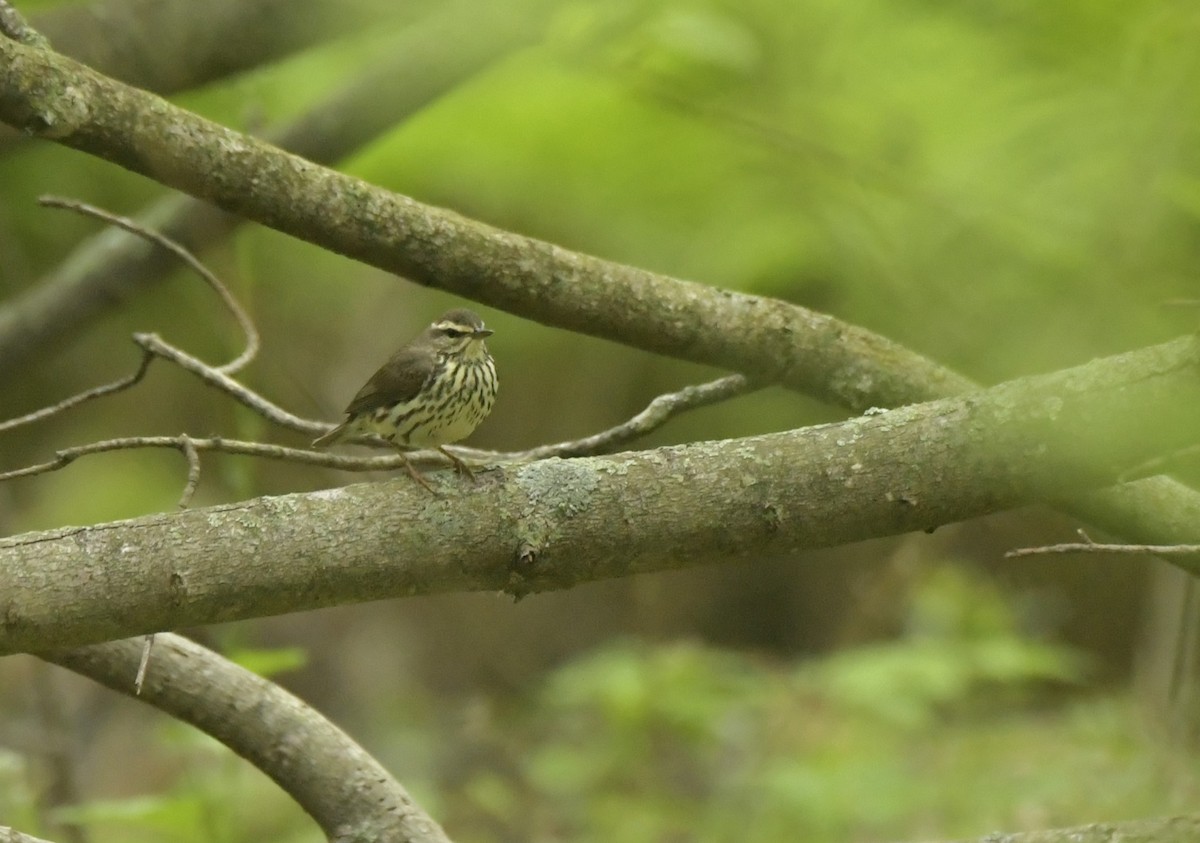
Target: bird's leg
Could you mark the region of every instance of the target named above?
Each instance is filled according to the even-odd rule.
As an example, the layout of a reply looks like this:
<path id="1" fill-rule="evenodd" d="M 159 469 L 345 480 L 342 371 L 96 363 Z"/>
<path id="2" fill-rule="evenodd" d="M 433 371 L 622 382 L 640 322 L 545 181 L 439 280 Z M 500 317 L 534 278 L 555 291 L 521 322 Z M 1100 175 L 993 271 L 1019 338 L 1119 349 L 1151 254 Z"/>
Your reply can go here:
<path id="1" fill-rule="evenodd" d="M 432 494 L 439 497 L 439 494 L 429 483 L 425 477 L 411 462 L 407 454 L 407 449 L 397 443 L 389 437 L 386 437 L 388 442 L 394 447 L 404 463 L 405 467 L 412 478 Z"/>
<path id="2" fill-rule="evenodd" d="M 412 465 L 407 456 L 402 453 L 401 455 L 408 473 L 422 486 L 436 496 L 440 494 L 430 485 L 428 481 L 422 473 Z"/>
<path id="3" fill-rule="evenodd" d="M 476 479 L 474 474 L 470 467 L 460 458 L 451 453 L 441 446 L 437 446 L 437 450 L 449 459 L 454 465 L 456 470 L 460 475 L 464 475 L 469 478 L 474 482 Z"/>

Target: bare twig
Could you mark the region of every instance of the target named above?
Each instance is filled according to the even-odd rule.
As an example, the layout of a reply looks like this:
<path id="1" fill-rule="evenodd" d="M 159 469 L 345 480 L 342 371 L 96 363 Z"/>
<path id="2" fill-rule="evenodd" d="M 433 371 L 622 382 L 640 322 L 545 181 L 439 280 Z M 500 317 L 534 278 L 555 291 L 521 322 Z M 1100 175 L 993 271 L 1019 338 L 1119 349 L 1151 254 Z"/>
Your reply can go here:
<path id="1" fill-rule="evenodd" d="M 133 685 L 134 689 L 134 693 L 137 697 L 141 695 L 156 635 L 155 633 L 151 633 L 143 637 L 143 644 L 138 666 Z"/>
<path id="2" fill-rule="evenodd" d="M 296 462 L 354 471 L 385 470 L 403 466 L 399 457 L 354 458 L 270 444 L 223 439 L 218 437 L 198 438 L 175 436 L 143 436 L 111 439 L 59 450 L 53 460 L 0 473 L 0 481 L 42 474 L 60 469 L 81 457 L 93 454 L 142 448 L 164 448 L 177 450 L 185 454 L 190 446 L 196 453 L 212 451 Z"/>
<path id="3" fill-rule="evenodd" d="M 729 375 L 704 384 L 687 386 L 678 391 L 657 396 L 639 413 L 628 420 L 607 430 L 584 438 L 546 445 L 519 452 L 497 453 L 456 446 L 455 451 L 475 459 L 505 462 L 526 462 L 553 457 L 568 457 L 594 455 L 610 452 L 620 446 L 650 433 L 680 413 L 728 400 L 761 388 L 762 384 L 753 384 L 742 375 Z"/>
<path id="4" fill-rule="evenodd" d="M 186 434 L 181 434 L 180 438 L 183 452 L 188 462 L 188 471 L 186 483 L 178 503 L 180 510 L 188 507 L 199 483 L 201 471 L 201 464 L 198 452 L 191 438 Z"/>
<path id="5" fill-rule="evenodd" d="M 1200 545 L 1188 544 L 1164 545 L 1132 544 L 1113 544 L 1097 543 L 1082 527 L 1075 530 L 1083 541 L 1079 542 L 1017 549 L 1009 551 L 1005 554 L 1005 558 L 1011 558 L 1035 555 L 1077 553 L 1112 553 L 1136 555 L 1182 555 L 1200 553 Z"/>
<path id="6" fill-rule="evenodd" d="M 324 431 L 328 426 L 319 422 L 304 420 L 285 411 L 233 380 L 230 375 L 242 369 L 254 359 L 260 347 L 260 339 L 254 323 L 225 285 L 187 250 L 174 241 L 133 221 L 78 201 L 55 197 L 42 197 L 38 202 L 49 207 L 63 208 L 101 219 L 160 246 L 178 257 L 193 269 L 218 295 L 240 326 L 246 341 L 245 348 L 237 358 L 222 366 L 213 367 L 167 343 L 153 333 L 138 333 L 133 337 L 144 353 L 138 367 L 133 374 L 114 382 L 82 392 L 52 406 L 0 423 L 0 433 L 16 427 L 41 421 L 92 400 L 131 388 L 144 378 L 153 357 L 163 357 L 222 390 L 276 424 L 310 434 Z"/>
<path id="7" fill-rule="evenodd" d="M 1089 542 L 1077 542 L 1016 549 L 1006 552 L 1005 557 L 1012 558 L 1036 555 L 1078 553 L 1109 553 L 1133 555 L 1183 555 L 1200 553 L 1200 545 L 1153 545 L 1131 544 L 1112 544 Z"/>
<path id="8" fill-rule="evenodd" d="M 81 457 L 97 453 L 144 448 L 168 448 L 180 451 L 188 459 L 189 475 L 180 506 L 185 506 L 198 481 L 200 452 L 216 452 L 296 462 L 347 471 L 386 471 L 406 467 L 405 457 L 394 453 L 380 456 L 357 457 L 263 443 L 224 439 L 219 437 L 197 438 L 185 434 L 178 436 L 147 436 L 110 439 L 59 450 L 52 460 L 0 473 L 0 482 L 59 470 Z M 755 388 L 741 375 L 733 375 L 656 397 L 643 411 L 621 424 L 595 435 L 517 452 L 501 452 L 455 447 L 457 452 L 478 463 L 522 463 L 550 457 L 581 456 L 604 453 L 656 429 L 681 412 L 733 398 Z M 222 390 L 231 385 L 238 391 L 229 393 L 257 411 L 265 406 L 281 413 L 285 412 L 221 374 L 208 382 Z M 179 355 L 187 360 L 189 369 L 209 378 L 215 371 L 153 337 L 138 335 L 144 339 L 143 348 L 157 352 L 160 346 L 170 350 L 173 362 Z M 419 451 L 407 455 L 407 462 L 427 469 L 448 466 L 446 458 L 435 451 Z M 391 445 L 362 439 L 361 445 Z"/>
<path id="9" fill-rule="evenodd" d="M 225 285 L 189 251 L 173 240 L 134 221 L 80 201 L 62 197 L 42 196 L 38 201 L 42 206 L 66 209 L 102 220 L 143 238 L 169 251 L 195 271 L 218 295 L 241 329 L 246 341 L 244 350 L 232 361 L 215 369 L 222 374 L 235 374 L 251 362 L 257 354 L 260 346 L 260 339 L 254 323 Z"/>
<path id="10" fill-rule="evenodd" d="M 130 375 L 114 382 L 80 393 L 54 405 L 40 409 L 27 415 L 0 422 L 0 433 L 23 425 L 37 422 L 53 416 L 91 400 L 122 391 L 135 385 L 143 379 L 153 358 L 153 353 L 144 348 L 142 358 L 136 371 Z"/>
<path id="11" fill-rule="evenodd" d="M 233 379 L 220 369 L 212 367 L 161 339 L 156 333 L 138 333 L 133 336 L 134 342 L 147 351 L 171 361 L 183 369 L 196 375 L 207 384 L 225 393 L 274 424 L 311 436 L 326 432 L 333 426 L 329 423 L 309 420 L 297 416 L 281 408 Z"/>
<path id="12" fill-rule="evenodd" d="M 85 402 L 130 388 L 141 381 L 154 357 L 161 357 L 196 375 L 204 382 L 227 394 L 273 423 L 309 435 L 319 434 L 331 428 L 330 424 L 301 418 L 286 411 L 231 378 L 218 369 L 211 366 L 162 340 L 158 335 L 151 333 L 137 333 L 132 338 L 143 351 L 143 357 L 136 372 L 115 382 L 80 393 L 57 404 L 14 419 L 0 422 L 0 433 L 19 426 L 40 421 L 75 407 Z"/>

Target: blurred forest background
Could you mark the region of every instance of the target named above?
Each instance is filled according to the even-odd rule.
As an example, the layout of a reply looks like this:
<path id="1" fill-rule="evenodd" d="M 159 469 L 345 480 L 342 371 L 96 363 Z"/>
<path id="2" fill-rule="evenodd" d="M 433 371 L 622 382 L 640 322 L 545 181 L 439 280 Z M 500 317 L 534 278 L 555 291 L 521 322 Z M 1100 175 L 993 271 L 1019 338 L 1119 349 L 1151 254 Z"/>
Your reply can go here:
<path id="1" fill-rule="evenodd" d="M 582 2 L 510 6 L 537 34 L 530 44 L 508 52 L 335 165 L 412 197 L 563 246 L 680 277 L 793 301 L 881 333 L 985 384 L 1068 366 L 1194 330 L 1196 313 L 1170 303 L 1195 297 L 1200 238 L 1200 9 L 1192 2 L 858 0 Z M 906 537 L 736 566 L 645 576 L 524 599 L 471 594 L 384 602 L 186 632 L 292 688 L 375 753 L 458 840 L 857 841 L 925 839 L 1174 813 L 1198 804 L 1200 770 L 1186 746 L 1165 739 L 1163 707 L 1134 693 L 1139 669 L 1174 655 L 1177 640 L 1147 633 L 1184 584 L 1156 560 L 1091 556 L 1003 560 L 1006 549 L 1073 539 L 1075 523 L 1032 508 Z M 321 835 L 269 781 L 204 737 L 33 658 L 0 661 L 0 823 L 69 840 L 317 841 Z M 203 255 L 253 313 L 265 343 L 245 382 L 300 415 L 332 420 L 373 368 L 455 300 L 254 225 Z M 630 416 L 656 395 L 715 373 L 483 308 L 502 382 L 498 406 L 469 444 L 513 450 L 598 431 Z M 129 334 L 150 330 L 214 363 L 236 353 L 237 330 L 202 283 L 180 270 L 17 369 L 0 367 L 0 420 L 129 373 L 139 359 Z M 39 194 L 65 194 L 131 215 L 165 192 L 151 181 L 50 143 L 5 141 L 0 151 L 0 312 L 100 230 L 96 222 L 35 205 Z M 447 32 L 474 31 L 487 3 L 381 5 L 376 22 L 170 98 L 230 127 L 258 133 L 287 122 L 383 60 L 429 15 L 443 16 Z M 0 438 L 0 470 L 46 459 L 56 448 L 120 435 L 194 433 L 302 444 L 166 365 L 157 365 L 139 388 Z M 0 485 L 2 534 L 172 510 L 187 472 L 177 453 L 127 452 L 86 458 L 58 473 Z M 777 388 L 676 419 L 638 447 L 786 429 L 841 418 L 843 412 Z M 194 506 L 364 481 L 363 476 L 209 455 Z M 79 804 L 65 808 L 51 791 L 73 780 Z M 18 2 L 35 22 L 55 4 Z M 451 37 L 433 53 L 451 59 L 459 46 Z"/>

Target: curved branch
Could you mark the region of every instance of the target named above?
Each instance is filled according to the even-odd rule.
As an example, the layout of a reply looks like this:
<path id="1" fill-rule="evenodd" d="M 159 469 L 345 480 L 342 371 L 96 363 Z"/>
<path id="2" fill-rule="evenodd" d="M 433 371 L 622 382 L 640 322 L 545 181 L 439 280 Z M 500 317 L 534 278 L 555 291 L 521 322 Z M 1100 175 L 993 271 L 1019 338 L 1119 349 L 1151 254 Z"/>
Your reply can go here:
<path id="1" fill-rule="evenodd" d="M 239 326 L 245 339 L 245 348 L 234 360 L 215 368 L 217 372 L 227 375 L 234 375 L 253 361 L 260 349 L 260 336 L 252 320 L 224 283 L 188 250 L 169 238 L 128 218 L 120 216 L 81 201 L 56 196 L 41 196 L 38 201 L 42 206 L 69 210 L 101 220 L 165 249 L 189 267 L 215 292 Z"/>
<path id="2" fill-rule="evenodd" d="M 137 698 L 208 733 L 271 777 L 313 817 L 331 841 L 402 840 L 418 843 L 448 843 L 441 826 L 417 806 L 403 787 L 357 743 L 314 710 L 277 685 L 180 636 L 169 633 L 156 634 L 154 657 Z M 42 658 L 89 677 L 121 693 L 133 696 L 133 681 L 144 645 L 140 637 L 65 651 L 39 654 Z"/>
<path id="3" fill-rule="evenodd" d="M 430 478 L 446 493 L 434 499 L 406 478 L 314 493 L 281 496 L 85 528 L 62 529 L 0 540 L 0 653 L 71 646 L 159 630 L 389 597 L 464 590 L 504 590 L 516 596 L 634 573 L 763 557 L 923 529 L 1036 501 L 1052 501 L 1112 482 L 1123 469 L 1192 439 L 1200 424 L 1200 385 L 1197 340 L 1186 339 L 972 394 L 808 429 L 720 442 L 704 442 L 637 453 L 502 466 L 480 474 L 476 485 L 454 477 Z M 1200 566 L 1186 556 L 1176 562 L 1196 572 Z"/>

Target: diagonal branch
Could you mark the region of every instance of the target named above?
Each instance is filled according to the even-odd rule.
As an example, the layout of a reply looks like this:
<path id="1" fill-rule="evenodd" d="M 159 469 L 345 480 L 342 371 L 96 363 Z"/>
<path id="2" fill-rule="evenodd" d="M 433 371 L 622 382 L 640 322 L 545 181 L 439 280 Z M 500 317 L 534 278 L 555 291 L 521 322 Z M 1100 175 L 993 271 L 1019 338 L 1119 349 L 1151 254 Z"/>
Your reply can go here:
<path id="1" fill-rule="evenodd" d="M 396 596 L 472 590 L 504 590 L 517 596 L 610 577 L 717 562 L 745 561 L 917 530 L 1039 501 L 1054 501 L 1111 483 L 1127 467 L 1192 440 L 1200 424 L 1200 384 L 1197 339 L 1185 339 L 972 394 L 796 431 L 602 457 L 551 459 L 490 470 L 474 484 L 449 477 L 436 480 L 449 494 L 434 499 L 406 479 L 262 499 L 84 528 L 71 528 L 0 539 L 0 653 L 67 647 L 154 631 Z M 1191 571 L 1200 570 L 1193 558 L 1176 560 Z"/>
<path id="2" fill-rule="evenodd" d="M 56 404 L 42 408 L 27 414 L 0 422 L 0 433 L 25 425 L 33 424 L 67 411 L 87 402 L 123 391 L 141 382 L 145 375 L 155 355 L 148 350 L 144 350 L 137 369 L 129 375 L 116 381 L 78 393 Z"/>
<path id="3" fill-rule="evenodd" d="M 413 801 L 407 792 L 376 760 L 338 728 L 289 692 L 180 636 L 169 633 L 158 633 L 154 658 L 138 698 L 213 736 L 271 777 L 316 820 L 330 841 L 403 840 L 415 843 L 447 843 L 443 829 Z M 40 655 L 45 659 L 91 678 L 119 692 L 130 696 L 143 647 L 141 639 L 131 639 Z"/>
<path id="4" fill-rule="evenodd" d="M 39 204 L 48 207 L 64 209 L 99 219 L 165 249 L 193 270 L 219 297 L 242 331 L 245 338 L 245 346 L 242 352 L 232 361 L 216 368 L 217 372 L 227 375 L 234 375 L 255 359 L 260 348 L 260 337 L 252 320 L 224 283 L 189 251 L 171 239 L 130 219 L 109 212 L 87 203 L 60 197 L 44 196 L 39 198 Z"/>

